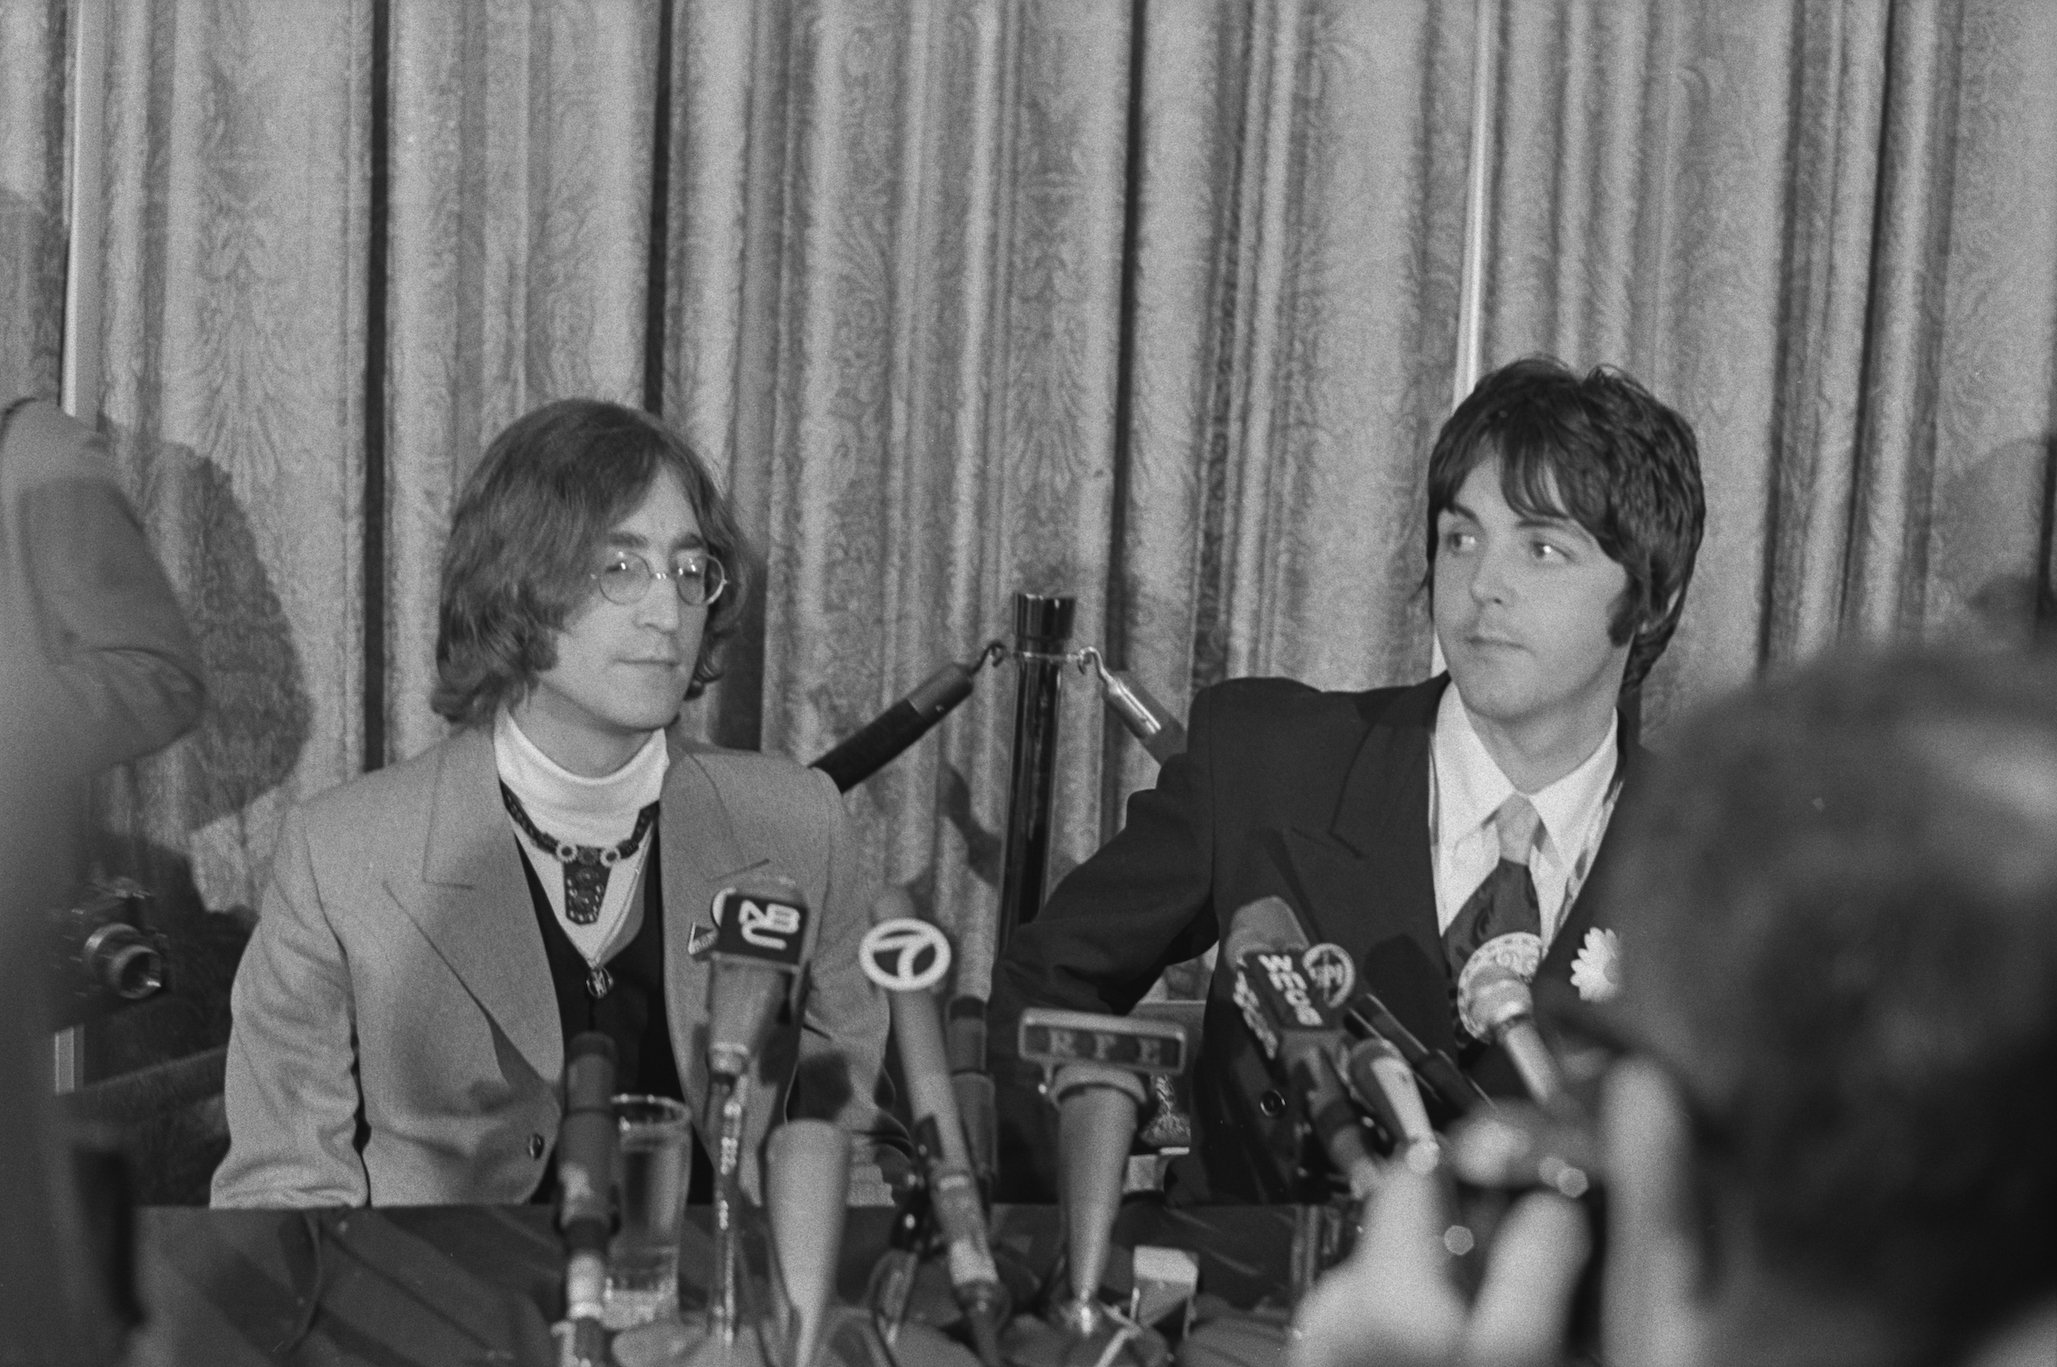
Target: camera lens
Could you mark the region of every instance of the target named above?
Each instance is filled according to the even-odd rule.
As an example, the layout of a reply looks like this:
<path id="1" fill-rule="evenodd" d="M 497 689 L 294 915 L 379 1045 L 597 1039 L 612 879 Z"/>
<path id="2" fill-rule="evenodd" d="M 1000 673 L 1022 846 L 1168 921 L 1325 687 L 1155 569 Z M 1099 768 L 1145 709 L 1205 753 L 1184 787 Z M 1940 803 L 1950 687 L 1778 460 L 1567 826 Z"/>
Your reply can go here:
<path id="1" fill-rule="evenodd" d="M 88 978 L 118 998 L 131 1001 L 148 997 L 164 985 L 164 963 L 161 951 L 141 932 L 128 924 L 116 922 L 99 927 L 84 943 L 80 958 Z"/>

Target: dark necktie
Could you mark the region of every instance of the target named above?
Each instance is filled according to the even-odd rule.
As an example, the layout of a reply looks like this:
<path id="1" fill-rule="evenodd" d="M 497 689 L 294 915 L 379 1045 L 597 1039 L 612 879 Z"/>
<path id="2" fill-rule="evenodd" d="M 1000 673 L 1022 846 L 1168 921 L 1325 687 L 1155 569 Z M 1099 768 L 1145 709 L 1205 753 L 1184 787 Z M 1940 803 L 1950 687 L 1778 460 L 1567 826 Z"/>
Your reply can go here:
<path id="1" fill-rule="evenodd" d="M 1504 934 L 1523 932 L 1540 937 L 1541 925 L 1539 901 L 1528 863 L 1540 819 L 1530 800 L 1516 792 L 1490 818 L 1500 845 L 1500 860 L 1465 902 L 1443 937 L 1451 981 L 1455 982 L 1472 955 L 1485 943 Z"/>

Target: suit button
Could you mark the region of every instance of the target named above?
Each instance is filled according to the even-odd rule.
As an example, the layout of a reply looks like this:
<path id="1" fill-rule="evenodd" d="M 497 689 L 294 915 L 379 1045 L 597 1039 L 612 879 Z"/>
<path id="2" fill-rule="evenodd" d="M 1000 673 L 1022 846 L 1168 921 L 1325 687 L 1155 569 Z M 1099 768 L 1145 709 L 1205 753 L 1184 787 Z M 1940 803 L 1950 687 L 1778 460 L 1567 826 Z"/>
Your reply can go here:
<path id="1" fill-rule="evenodd" d="M 543 1135 L 539 1132 L 530 1134 L 527 1147 L 529 1156 L 535 1160 L 539 1160 L 543 1157 L 546 1147 L 546 1142 Z"/>
<path id="2" fill-rule="evenodd" d="M 1258 1107 L 1265 1116 L 1275 1118 L 1283 1114 L 1286 1108 L 1286 1098 L 1275 1089 L 1266 1089 L 1258 1099 Z"/>

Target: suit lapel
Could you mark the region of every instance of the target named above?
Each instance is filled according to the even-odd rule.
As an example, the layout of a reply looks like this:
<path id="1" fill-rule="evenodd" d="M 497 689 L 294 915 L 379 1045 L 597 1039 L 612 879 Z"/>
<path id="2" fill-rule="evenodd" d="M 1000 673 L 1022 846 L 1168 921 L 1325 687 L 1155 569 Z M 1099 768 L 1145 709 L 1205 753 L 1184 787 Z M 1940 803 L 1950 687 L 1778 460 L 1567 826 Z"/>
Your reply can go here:
<path id="1" fill-rule="evenodd" d="M 1359 966 L 1363 983 L 1431 1047 L 1451 1047 L 1453 1039 L 1437 919 L 1429 844 L 1428 779 L 1430 726 L 1448 676 L 1439 676 L 1400 694 L 1371 724 L 1344 782 L 1331 824 L 1327 830 L 1289 829 L 1281 833 L 1278 859 L 1295 900 L 1307 912 L 1314 937 L 1340 945 Z"/>
<path id="2" fill-rule="evenodd" d="M 535 912 L 521 867 L 521 857 L 497 795 L 498 778 L 489 731 L 472 726 L 445 742 L 435 779 L 420 886 L 388 882 L 389 891 L 470 992 L 542 1078 L 555 1080 L 563 1065 L 562 1029 L 546 953 L 536 930 Z"/>
<path id="3" fill-rule="evenodd" d="M 1592 894 L 1610 857 L 1612 822 L 1619 813 L 1621 802 L 1629 800 L 1637 790 L 1637 780 L 1647 760 L 1647 753 L 1631 740 L 1629 728 L 1623 727 L 1619 793 L 1607 829 L 1603 833 L 1592 864 L 1536 974 L 1538 995 L 1570 981 L 1572 966 L 1590 931 L 1601 925 L 1599 899 Z"/>

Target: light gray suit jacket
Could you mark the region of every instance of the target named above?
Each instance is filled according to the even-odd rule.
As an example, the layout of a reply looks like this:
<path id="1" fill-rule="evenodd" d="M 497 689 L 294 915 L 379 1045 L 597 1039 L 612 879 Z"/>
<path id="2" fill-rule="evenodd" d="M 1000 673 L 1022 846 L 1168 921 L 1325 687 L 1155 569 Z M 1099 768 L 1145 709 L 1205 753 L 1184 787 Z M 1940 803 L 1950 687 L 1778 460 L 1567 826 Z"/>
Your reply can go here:
<path id="1" fill-rule="evenodd" d="M 519 1203 L 536 1189 L 559 1126 L 563 1030 L 541 934 L 501 798 L 489 729 L 472 727 L 402 764 L 361 777 L 304 803 L 285 819 L 260 920 L 237 973 L 224 1094 L 232 1147 L 212 1180 L 214 1206 Z M 855 1131 L 882 1125 L 874 1100 L 887 1031 L 887 1006 L 858 968 L 856 948 L 867 925 L 839 797 L 828 778 L 782 758 L 674 746 L 662 797 L 660 841 L 668 1020 L 680 1078 L 703 1135 L 710 1135 L 704 1050 L 708 964 L 691 953 L 694 927 L 709 927 L 712 897 L 745 870 L 768 865 L 796 879 L 812 911 L 806 934 L 811 977 L 799 1056 L 809 1075 L 848 1081 L 838 1120 Z M 782 1105 L 783 1075 L 752 1086 L 744 1152 L 753 1155 Z"/>

